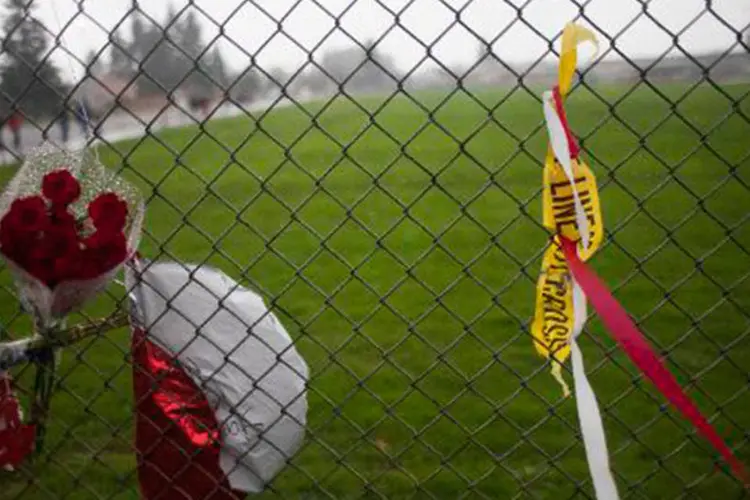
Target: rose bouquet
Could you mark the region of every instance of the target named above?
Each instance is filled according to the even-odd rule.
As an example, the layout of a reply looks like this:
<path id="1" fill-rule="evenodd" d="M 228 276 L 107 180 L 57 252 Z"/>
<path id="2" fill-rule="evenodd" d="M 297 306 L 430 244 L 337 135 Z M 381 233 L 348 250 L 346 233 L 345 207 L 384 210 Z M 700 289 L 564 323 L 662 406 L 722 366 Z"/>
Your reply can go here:
<path id="1" fill-rule="evenodd" d="M 63 329 L 65 317 L 83 306 L 85 302 L 104 290 L 124 264 L 134 253 L 137 247 L 144 213 L 144 206 L 137 190 L 86 153 L 78 155 L 50 149 L 40 149 L 29 156 L 0 197 L 0 252 L 12 273 L 24 308 L 32 317 L 37 336 L 48 340 L 49 345 L 55 345 L 55 335 Z M 45 418 L 53 385 L 55 358 L 51 347 L 37 351 L 34 360 L 38 365 L 31 419 L 37 428 L 37 449 L 41 446 Z"/>
<path id="2" fill-rule="evenodd" d="M 0 251 L 12 271 L 25 305 L 41 329 L 48 329 L 106 287 L 137 246 L 143 214 L 143 206 L 136 190 L 89 157 L 80 158 L 64 153 L 40 152 L 23 166 L 0 199 Z"/>
<path id="3" fill-rule="evenodd" d="M 61 283 L 91 279 L 106 273 L 124 261 L 127 255 L 127 242 L 123 232 L 128 214 L 127 204 L 114 193 L 108 192 L 100 194 L 87 205 L 88 219 L 77 218 L 69 207 L 80 197 L 80 185 L 68 169 L 63 168 L 46 174 L 42 182 L 42 196 L 32 195 L 15 199 L 0 222 L 0 250 L 6 258 L 52 290 Z"/>

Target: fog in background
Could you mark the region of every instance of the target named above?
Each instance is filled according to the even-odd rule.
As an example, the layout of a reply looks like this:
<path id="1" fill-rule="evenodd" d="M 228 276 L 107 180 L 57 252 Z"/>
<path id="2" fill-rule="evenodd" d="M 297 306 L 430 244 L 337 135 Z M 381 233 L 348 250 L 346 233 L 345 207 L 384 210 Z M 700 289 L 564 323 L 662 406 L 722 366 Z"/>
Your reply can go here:
<path id="1" fill-rule="evenodd" d="M 737 32 L 745 31 L 750 21 L 750 3 L 746 0 L 654 0 L 641 2 L 632 0 L 592 0 L 586 3 L 563 0 L 533 0 L 524 7 L 526 0 L 379 0 L 325 0 L 296 2 L 292 0 L 175 0 L 172 4 L 180 11 L 192 4 L 197 11 L 206 39 L 219 45 L 229 67 L 240 71 L 251 62 L 245 51 L 255 57 L 258 65 L 264 68 L 280 67 L 292 72 L 306 62 L 311 50 L 316 60 L 321 60 L 326 51 L 346 47 L 357 41 L 379 40 L 377 49 L 390 56 L 399 70 L 406 72 L 422 62 L 423 69 L 435 66 L 434 62 L 423 62 L 429 45 L 431 57 L 450 67 L 468 66 L 476 59 L 478 37 L 492 42 L 492 51 L 499 59 L 517 64 L 538 59 L 548 51 L 550 42 L 560 31 L 565 22 L 583 14 L 581 22 L 594 28 L 600 36 L 603 57 L 615 57 L 610 49 L 612 36 L 616 35 L 616 47 L 628 57 L 637 58 L 660 55 L 671 49 L 675 56 L 683 54 L 672 46 L 676 40 L 683 50 L 694 55 L 727 50 L 737 44 Z M 127 16 L 134 3 L 129 0 L 36 0 L 38 17 L 57 34 L 65 26 L 59 42 L 82 59 L 89 49 L 99 50 L 107 44 L 110 31 Z M 58 50 L 53 56 L 67 80 L 74 80 L 84 75 L 84 68 Z M 170 3 L 164 0 L 140 0 L 138 8 L 158 21 L 163 19 Z M 226 38 L 218 37 L 220 24 Z M 458 19 L 466 26 L 451 25 Z M 340 17 L 337 29 L 334 17 Z"/>
<path id="2" fill-rule="evenodd" d="M 88 129 L 109 141 L 141 136 L 158 128 L 193 124 L 216 117 L 233 116 L 340 94 L 387 94 L 431 88 L 547 86 L 555 82 L 559 33 L 571 19 L 595 30 L 600 42 L 599 56 L 583 74 L 589 84 L 607 83 L 634 85 L 643 80 L 654 82 L 750 82 L 750 0 L 592 0 L 585 2 L 563 0 L 167 0 L 1 0 L 0 18 L 4 49 L 0 57 L 0 119 L 3 124 L 21 116 L 27 119 L 22 140 L 14 136 L 16 154 L 43 140 L 80 143 L 89 138 Z M 591 49 L 586 48 L 581 59 L 590 61 Z M 72 118 L 80 125 L 70 129 Z"/>

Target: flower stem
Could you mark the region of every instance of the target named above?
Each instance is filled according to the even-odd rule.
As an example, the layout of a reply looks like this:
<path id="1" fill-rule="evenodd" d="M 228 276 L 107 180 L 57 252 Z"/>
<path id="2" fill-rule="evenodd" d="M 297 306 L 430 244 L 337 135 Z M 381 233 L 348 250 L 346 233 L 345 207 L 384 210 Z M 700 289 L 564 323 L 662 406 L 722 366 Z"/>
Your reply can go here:
<path id="1" fill-rule="evenodd" d="M 35 376 L 34 393 L 30 418 L 31 422 L 36 428 L 35 451 L 38 455 L 42 451 L 46 430 L 46 423 L 55 382 L 58 358 L 56 349 L 51 345 L 41 349 L 33 356 L 37 367 Z M 50 324 L 46 324 L 35 314 L 34 328 L 36 333 L 46 339 L 55 340 L 61 328 L 64 324 L 64 320 Z"/>
<path id="2" fill-rule="evenodd" d="M 52 348 L 44 348 L 36 354 L 36 363 L 37 367 L 35 380 L 34 393 L 34 398 L 31 410 L 31 422 L 36 428 L 35 450 L 37 454 L 41 452 L 43 446 L 46 428 L 46 422 L 51 400 L 52 392 L 55 381 L 56 361 L 55 350 Z"/>

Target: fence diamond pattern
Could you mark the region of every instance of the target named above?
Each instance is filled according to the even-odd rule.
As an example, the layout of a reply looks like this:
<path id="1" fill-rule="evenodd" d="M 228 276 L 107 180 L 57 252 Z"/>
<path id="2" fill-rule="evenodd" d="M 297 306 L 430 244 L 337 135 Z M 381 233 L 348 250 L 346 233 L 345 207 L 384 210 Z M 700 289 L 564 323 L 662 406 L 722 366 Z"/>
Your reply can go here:
<path id="1" fill-rule="evenodd" d="M 548 234 L 541 225 L 541 165 L 546 146 L 539 95 L 554 82 L 558 41 L 528 19 L 542 1 L 505 2 L 491 37 L 481 35 L 468 19 L 479 2 L 355 0 L 337 8 L 322 0 L 298 0 L 282 10 L 260 0 L 238 1 L 226 17 L 213 14 L 208 2 L 180 2 L 166 22 L 135 2 L 115 25 L 104 23 L 81 0 L 69 18 L 46 24 L 30 5 L 18 23 L 34 22 L 51 42 L 49 54 L 27 68 L 72 111 L 96 89 L 102 106 L 89 102 L 94 133 L 89 143 L 103 161 L 137 184 L 149 201 L 142 253 L 146 256 L 216 266 L 263 295 L 293 336 L 310 367 L 308 424 L 305 445 L 263 495 L 285 498 L 518 498 L 593 498 L 573 401 L 564 398 L 533 349 L 529 328 L 537 274 Z M 596 2 L 570 1 L 566 17 L 597 29 L 603 50 L 582 72 L 568 105 L 570 119 L 599 181 L 608 240 L 593 262 L 686 388 L 740 456 L 747 458 L 750 421 L 748 320 L 750 309 L 750 183 L 750 64 L 747 27 L 708 0 L 676 31 L 646 2 L 635 2 L 616 30 L 597 22 Z M 0 498 L 138 498 L 135 469 L 129 332 L 122 329 L 65 349 L 43 454 L 15 474 L 0 472 Z M 582 342 L 591 379 L 602 405 L 615 474 L 623 498 L 740 498 L 744 491 L 693 432 L 639 376 L 593 317 Z M 5 180 L 13 173 L 12 163 L 42 135 L 59 144 L 61 106 L 51 114 L 27 112 L 23 147 L 14 149 L 7 140 Z M 109 41 L 87 62 L 63 43 L 66 31 L 78 22 L 107 35 Z M 619 42 L 643 24 L 671 43 L 665 52 L 647 58 L 630 54 Z M 3 272 L 2 318 L 8 337 L 24 336 L 31 326 L 19 310 L 9 273 Z M 86 78 L 65 87 L 44 81 L 43 62 L 64 55 L 86 68 Z M 709 54 L 695 52 L 685 40 L 700 22 L 732 35 L 734 41 Z M 497 51 L 520 32 L 545 43 L 546 50 L 529 53 L 525 63 L 510 62 Z M 457 32 L 474 39 L 480 49 L 457 66 L 436 56 Z M 365 41 L 348 27 L 363 15 L 362 4 L 391 19 L 389 27 Z M 281 40 L 306 60 L 293 71 L 263 64 L 267 47 Z M 235 18 L 275 25 L 250 49 L 231 35 Z M 120 286 L 71 321 L 84 322 L 127 306 Z M 395 35 L 425 54 L 407 68 L 397 64 L 382 48 Z M 286 26 L 311 12 L 329 29 L 311 44 Z M 216 33 L 196 48 L 181 39 L 180 23 L 190 16 Z M 135 18 L 159 37 L 143 52 L 117 33 L 129 30 Z M 233 75 L 210 62 L 218 45 L 247 60 L 247 67 Z M 443 22 L 428 40 L 416 32 L 414 19 L 427 4 Z M 13 373 L 26 395 L 33 385 L 32 368 Z M 181 72 L 163 74 L 164 52 L 184 63 Z M 326 55 L 327 39 L 345 39 L 350 48 Z M 5 92 L 6 112 L 28 97 Z M 109 71 L 95 68 L 98 60 L 110 62 Z M 4 44 L 3 58 L 15 57 Z M 69 146 L 86 144 L 73 136 Z"/>

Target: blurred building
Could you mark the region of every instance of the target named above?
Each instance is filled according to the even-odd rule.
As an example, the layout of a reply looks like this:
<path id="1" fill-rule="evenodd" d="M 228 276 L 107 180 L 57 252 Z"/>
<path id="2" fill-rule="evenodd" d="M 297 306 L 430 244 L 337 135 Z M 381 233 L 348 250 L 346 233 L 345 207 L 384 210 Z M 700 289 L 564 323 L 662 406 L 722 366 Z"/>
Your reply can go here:
<path id="1" fill-rule="evenodd" d="M 727 54 L 716 53 L 689 57 L 682 55 L 669 55 L 661 59 L 647 58 L 638 58 L 627 60 L 623 58 L 600 60 L 585 71 L 587 81 L 594 82 L 628 83 L 632 84 L 640 80 L 642 76 L 652 82 L 696 82 L 704 78 L 709 78 L 714 81 L 725 83 L 743 83 L 750 82 L 750 54 L 742 53 L 733 53 Z"/>
<path id="2" fill-rule="evenodd" d="M 137 97 L 137 89 L 135 85 L 131 84 L 130 80 L 122 78 L 110 73 L 95 76 L 87 75 L 79 88 L 77 97 L 82 98 L 87 102 L 92 111 L 97 114 L 101 114 L 105 113 L 117 105 L 118 101 L 122 105 L 126 105 L 134 103 Z"/>

